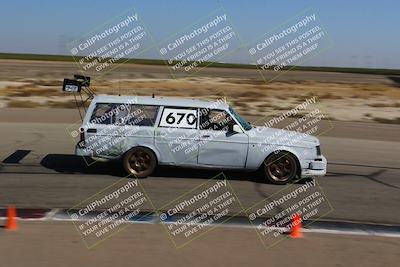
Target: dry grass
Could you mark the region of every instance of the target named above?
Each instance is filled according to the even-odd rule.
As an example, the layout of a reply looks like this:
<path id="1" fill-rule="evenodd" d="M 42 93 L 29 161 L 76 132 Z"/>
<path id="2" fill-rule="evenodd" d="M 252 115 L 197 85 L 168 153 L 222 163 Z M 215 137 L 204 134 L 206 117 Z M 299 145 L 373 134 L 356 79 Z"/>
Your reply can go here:
<path id="1" fill-rule="evenodd" d="M 60 90 L 48 88 L 29 88 L 25 87 L 23 88 L 17 88 L 9 90 L 8 91 L 7 96 L 12 97 L 22 97 L 41 96 L 49 97 L 52 96 L 59 96 L 63 93 Z"/>
<path id="2" fill-rule="evenodd" d="M 226 97 L 228 101 L 243 115 L 269 116 L 273 114 L 280 114 L 309 98 L 316 96 L 319 102 L 329 116 L 341 120 L 364 121 L 376 121 L 381 122 L 385 120 L 374 117 L 385 118 L 396 121 L 400 114 L 397 110 L 400 106 L 400 91 L 396 86 L 387 84 L 357 84 L 318 82 L 309 81 L 301 82 L 278 82 L 266 83 L 250 79 L 197 77 L 173 79 L 156 79 L 152 73 L 145 77 L 137 79 L 103 80 L 93 81 L 91 88 L 99 94 L 145 95 L 149 96 L 153 94 L 159 96 L 196 98 L 200 99 L 213 100 Z M 72 95 L 61 91 L 62 80 L 41 79 L 23 79 L 24 85 L 18 86 L 10 86 L 0 90 L 0 100 L 9 106 L 24 107 L 76 108 Z M 364 114 L 374 114 L 374 116 L 368 116 Z"/>
<path id="3" fill-rule="evenodd" d="M 341 99 L 342 97 L 343 96 L 336 95 L 332 93 L 328 92 L 329 93 L 326 93 L 322 95 L 318 96 L 318 97 L 320 100 L 325 99 Z"/>
<path id="4" fill-rule="evenodd" d="M 39 103 L 27 100 L 22 101 L 18 100 L 12 100 L 8 102 L 8 107 L 28 108 L 35 108 L 40 106 L 40 104 Z"/>
<path id="5" fill-rule="evenodd" d="M 33 84 L 31 85 L 40 86 L 49 86 L 61 88 L 63 81 L 61 80 L 42 79 L 41 79 L 25 79 L 24 82 L 27 82 Z"/>
<path id="6" fill-rule="evenodd" d="M 45 105 L 46 106 L 53 108 L 63 108 L 72 109 L 77 108 L 77 103 L 73 100 L 72 99 L 68 101 L 47 101 Z M 81 108 L 82 104 L 82 101 L 78 101 L 78 104 Z M 88 107 L 90 103 L 91 102 L 86 102 L 85 105 L 85 107 Z"/>
<path id="7" fill-rule="evenodd" d="M 382 108 L 387 107 L 400 108 L 400 103 L 370 103 L 372 104 L 368 104 L 368 106 L 373 107 Z"/>
<path id="8" fill-rule="evenodd" d="M 71 109 L 72 108 L 76 108 L 77 106 L 75 102 L 73 101 L 66 101 L 62 102 L 52 101 L 47 101 L 46 104 L 46 106 L 53 108 L 67 108 Z"/>
<path id="9" fill-rule="evenodd" d="M 375 116 L 374 121 L 381 123 L 392 124 L 400 124 L 400 117 L 398 117 L 394 119 L 382 118 L 376 117 Z"/>

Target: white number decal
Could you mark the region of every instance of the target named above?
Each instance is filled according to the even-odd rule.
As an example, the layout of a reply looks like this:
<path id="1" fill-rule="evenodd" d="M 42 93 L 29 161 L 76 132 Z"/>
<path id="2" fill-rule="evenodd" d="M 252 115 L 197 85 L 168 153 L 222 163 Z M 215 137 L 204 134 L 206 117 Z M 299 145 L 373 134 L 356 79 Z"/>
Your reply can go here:
<path id="1" fill-rule="evenodd" d="M 185 128 L 196 129 L 197 125 L 197 123 L 196 125 L 197 119 L 196 115 L 197 111 L 192 109 L 180 109 L 168 108 L 164 108 L 163 114 L 160 122 L 160 126 L 165 127 L 174 127 Z"/>

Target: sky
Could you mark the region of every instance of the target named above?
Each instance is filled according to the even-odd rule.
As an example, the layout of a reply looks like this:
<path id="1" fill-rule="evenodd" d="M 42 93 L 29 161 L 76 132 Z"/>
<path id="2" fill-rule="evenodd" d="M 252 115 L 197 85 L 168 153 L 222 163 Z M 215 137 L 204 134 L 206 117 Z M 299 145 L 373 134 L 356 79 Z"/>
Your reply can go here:
<path id="1" fill-rule="evenodd" d="M 308 66 L 357 67 L 400 69 L 400 46 L 399 21 L 400 1 L 390 0 L 373 1 L 363 0 L 356 1 L 290 0 L 247 1 L 233 0 L 125 0 L 68 0 L 63 1 L 49 0 L 34 1 L 30 0 L 2 0 L 0 12 L 0 52 L 7 53 L 62 54 L 70 55 L 68 43 L 79 38 L 130 10 L 135 10 L 153 39 L 147 51 L 136 57 L 143 58 L 162 58 L 157 48 L 172 35 L 183 31 L 198 21 L 203 21 L 216 10 L 224 10 L 244 46 L 233 53 L 229 53 L 219 60 L 225 62 L 251 63 L 247 48 L 275 29 L 284 29 L 287 21 L 305 10 L 311 10 L 318 18 L 318 23 L 329 36 L 329 45 L 319 53 L 300 65 Z"/>

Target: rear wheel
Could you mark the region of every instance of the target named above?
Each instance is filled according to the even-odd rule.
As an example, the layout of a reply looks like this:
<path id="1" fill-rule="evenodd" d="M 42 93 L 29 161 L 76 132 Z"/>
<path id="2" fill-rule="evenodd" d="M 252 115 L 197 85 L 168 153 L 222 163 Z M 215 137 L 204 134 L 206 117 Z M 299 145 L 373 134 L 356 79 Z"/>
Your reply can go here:
<path id="1" fill-rule="evenodd" d="M 267 179 L 272 183 L 281 185 L 286 184 L 296 178 L 297 173 L 298 169 L 298 165 L 294 155 L 288 152 L 280 152 L 276 154 L 275 153 L 268 157 L 264 163 L 264 172 Z"/>
<path id="2" fill-rule="evenodd" d="M 123 160 L 123 164 L 126 171 L 130 174 L 134 175 L 139 178 L 147 177 L 152 174 L 157 164 L 157 160 L 155 154 L 150 149 L 143 147 L 135 147 L 128 151 L 125 155 Z"/>

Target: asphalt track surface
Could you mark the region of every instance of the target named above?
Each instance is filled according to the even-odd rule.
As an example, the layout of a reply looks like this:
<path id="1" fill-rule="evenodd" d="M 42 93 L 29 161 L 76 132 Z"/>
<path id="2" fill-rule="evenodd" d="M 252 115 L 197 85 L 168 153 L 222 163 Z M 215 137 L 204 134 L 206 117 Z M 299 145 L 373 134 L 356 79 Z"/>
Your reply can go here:
<path id="1" fill-rule="evenodd" d="M 37 115 L 44 110 L 27 110 L 21 112 L 24 118 L 14 111 L 15 122 L 5 122 L 4 115 L 0 116 L 0 152 L 1 159 L 0 172 L 0 206 L 15 204 L 20 208 L 70 208 L 125 176 L 119 162 L 98 163 L 88 166 L 82 158 L 73 155 L 74 144 L 68 135 L 66 129 L 74 119 L 65 115 L 69 120 L 45 123 L 46 118 Z M 400 199 L 400 166 L 399 162 L 400 144 L 396 138 L 400 128 L 394 125 L 355 123 L 350 128 L 346 123 L 334 122 L 335 129 L 320 137 L 323 154 L 328 158 L 328 175 L 317 179 L 334 209 L 324 220 L 367 222 L 386 224 L 400 224 L 400 215 L 397 210 Z M 157 209 L 221 172 L 175 168 L 159 168 L 154 176 L 139 180 Z M 224 173 L 245 209 L 281 190 L 282 186 L 268 184 L 255 173 L 229 172 Z M 374 138 L 369 129 L 378 129 L 380 135 Z M 62 110 L 52 110 L 52 116 L 57 117 L 57 112 L 71 112 Z M 351 130 L 365 134 L 351 136 Z M 21 159 L 13 157 L 18 149 Z M 302 186 L 302 182 L 293 186 Z"/>
<path id="2" fill-rule="evenodd" d="M 20 222 L 20 229 L 16 232 L 0 231 L 0 248 L 3 266 L 30 266 L 34 267 L 41 266 L 128 266 L 249 266 L 280 266 L 396 266 L 398 262 L 398 248 L 400 244 L 400 239 L 368 236 L 357 236 L 316 234 L 306 233 L 303 239 L 287 239 L 268 249 L 263 246 L 253 229 L 245 229 L 217 227 L 209 233 L 193 241 L 180 249 L 176 249 L 161 225 L 149 225 L 139 224 L 131 225 L 119 233 L 101 243 L 90 250 L 86 248 L 71 222 Z"/>

